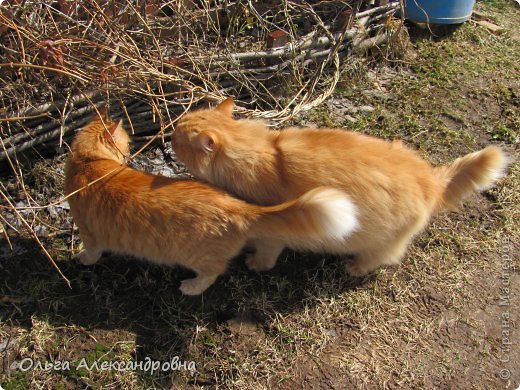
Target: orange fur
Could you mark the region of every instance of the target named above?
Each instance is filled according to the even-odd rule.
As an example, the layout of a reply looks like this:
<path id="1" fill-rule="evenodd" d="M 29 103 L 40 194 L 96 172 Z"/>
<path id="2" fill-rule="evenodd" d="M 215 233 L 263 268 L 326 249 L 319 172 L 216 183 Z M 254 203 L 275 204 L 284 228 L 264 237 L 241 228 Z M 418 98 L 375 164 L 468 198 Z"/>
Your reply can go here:
<path id="1" fill-rule="evenodd" d="M 296 199 L 271 207 L 252 205 L 232 197 L 221 190 L 199 182 L 175 180 L 134 170 L 124 165 L 124 158 L 128 153 L 129 137 L 120 124 L 105 119 L 97 118 L 87 125 L 76 137 L 72 145 L 66 168 L 65 188 L 67 193 L 77 192 L 69 198 L 71 211 L 85 248 L 78 256 L 83 264 L 95 264 L 105 250 L 128 254 L 147 259 L 158 264 L 179 264 L 196 271 L 197 277 L 182 281 L 181 292 L 191 295 L 200 294 L 215 281 L 217 277 L 225 271 L 231 258 L 237 255 L 248 239 L 275 240 L 297 248 L 317 246 L 328 240 L 340 239 L 338 231 L 348 235 L 348 226 L 343 229 L 344 222 L 338 220 L 336 213 L 346 215 L 350 212 L 348 199 L 344 193 L 333 189 L 317 188 Z"/>
<path id="2" fill-rule="evenodd" d="M 232 118 L 233 100 L 229 98 L 212 110 L 200 110 L 189 113 L 180 120 L 172 139 L 173 147 L 178 157 L 195 176 L 220 187 L 248 201 L 266 205 L 282 202 L 297 196 L 317 186 L 329 186 L 343 190 L 349 195 L 358 211 L 359 229 L 341 243 L 329 246 L 328 251 L 357 254 L 357 260 L 348 264 L 348 272 L 354 275 L 363 275 L 384 264 L 397 264 L 403 256 L 413 236 L 420 232 L 434 213 L 457 204 L 470 192 L 488 187 L 502 175 L 507 165 L 506 157 L 500 149 L 492 146 L 461 158 L 448 167 L 433 168 L 414 151 L 407 148 L 399 141 L 389 142 L 357 133 L 336 129 L 311 129 L 289 128 L 282 131 L 269 131 L 263 122 L 250 120 L 236 120 Z M 272 250 L 270 256 L 277 256 L 276 250 Z"/>

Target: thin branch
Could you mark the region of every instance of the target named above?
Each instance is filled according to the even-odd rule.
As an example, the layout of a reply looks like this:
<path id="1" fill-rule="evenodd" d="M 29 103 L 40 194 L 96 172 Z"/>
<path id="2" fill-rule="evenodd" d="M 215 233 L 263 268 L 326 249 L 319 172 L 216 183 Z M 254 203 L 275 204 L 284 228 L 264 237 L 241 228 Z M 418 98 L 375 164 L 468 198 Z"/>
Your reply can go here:
<path id="1" fill-rule="evenodd" d="M 10 206 L 11 210 L 13 210 L 21 222 L 26 226 L 30 233 L 38 244 L 52 265 L 67 284 L 70 289 L 72 289 L 70 282 L 65 276 L 57 265 L 52 257 L 48 252 L 38 237 L 34 230 L 30 225 L 14 206 L 8 196 L 0 189 L 0 194 Z"/>

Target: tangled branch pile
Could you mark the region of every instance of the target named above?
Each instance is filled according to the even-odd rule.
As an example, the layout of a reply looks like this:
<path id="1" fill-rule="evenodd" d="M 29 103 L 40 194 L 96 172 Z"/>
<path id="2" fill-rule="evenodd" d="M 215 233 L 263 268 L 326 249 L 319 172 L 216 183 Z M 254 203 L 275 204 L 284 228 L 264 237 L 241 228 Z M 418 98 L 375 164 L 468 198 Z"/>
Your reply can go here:
<path id="1" fill-rule="evenodd" d="M 68 136 L 87 122 L 96 106 L 108 103 L 112 116 L 124 118 L 136 141 L 145 141 L 155 133 L 166 134 L 180 113 L 203 101 L 216 102 L 228 95 L 238 96 L 243 111 L 249 115 L 265 117 L 280 122 L 323 101 L 332 91 L 338 79 L 341 63 L 355 50 L 365 50 L 386 41 L 401 25 L 390 17 L 401 4 L 383 1 L 345 0 L 302 1 L 284 0 L 255 1 L 249 0 L 184 1 L 95 0 L 79 1 L 5 0 L 0 7 L 0 63 L 1 137 L 0 160 L 45 143 L 61 148 Z"/>

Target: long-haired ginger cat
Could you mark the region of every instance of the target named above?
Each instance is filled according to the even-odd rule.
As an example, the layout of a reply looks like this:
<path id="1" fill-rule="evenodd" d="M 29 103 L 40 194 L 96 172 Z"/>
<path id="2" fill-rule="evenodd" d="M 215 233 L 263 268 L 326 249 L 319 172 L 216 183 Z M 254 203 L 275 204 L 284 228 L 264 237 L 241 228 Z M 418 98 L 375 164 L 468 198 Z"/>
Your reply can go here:
<path id="1" fill-rule="evenodd" d="M 347 264 L 347 271 L 353 276 L 362 276 L 382 265 L 398 264 L 413 237 L 424 228 L 432 215 L 444 209 L 455 208 L 467 194 L 490 187 L 505 171 L 508 160 L 499 148 L 492 146 L 455 160 L 451 165 L 434 168 L 416 153 L 398 142 L 389 142 L 357 133 L 336 129 L 312 129 L 290 128 L 280 131 L 269 131 L 263 122 L 251 120 L 235 120 L 231 117 L 234 106 L 233 98 L 229 98 L 214 109 L 205 109 L 188 113 L 179 121 L 172 140 L 174 150 L 177 156 L 195 176 L 230 192 L 245 200 L 264 205 L 271 205 L 291 199 L 317 186 L 330 186 L 345 191 L 354 203 L 357 221 L 357 229 L 340 243 L 334 243 L 327 248 L 327 252 L 356 254 L 355 260 Z M 258 247 L 255 260 L 249 260 L 256 270 L 267 270 L 274 266 L 279 253 L 283 248 L 283 243 L 272 242 L 266 250 Z"/>
<path id="2" fill-rule="evenodd" d="M 319 248 L 323 242 L 340 240 L 354 229 L 356 221 L 351 200 L 345 194 L 335 189 L 317 188 L 294 200 L 269 207 L 253 205 L 237 199 L 210 185 L 191 181 L 177 180 L 145 173 L 127 167 L 123 161 L 129 150 L 129 137 L 120 124 L 100 117 L 91 121 L 75 138 L 67 163 L 65 184 L 72 215 L 79 229 L 84 248 L 78 257 L 83 264 L 92 264 L 98 261 L 104 250 L 137 256 L 159 264 L 178 264 L 191 269 L 198 273 L 195 278 L 182 281 L 180 289 L 184 294 L 195 295 L 203 292 L 225 271 L 231 258 L 237 255 L 248 239 L 281 240 L 290 247 L 302 249 Z"/>

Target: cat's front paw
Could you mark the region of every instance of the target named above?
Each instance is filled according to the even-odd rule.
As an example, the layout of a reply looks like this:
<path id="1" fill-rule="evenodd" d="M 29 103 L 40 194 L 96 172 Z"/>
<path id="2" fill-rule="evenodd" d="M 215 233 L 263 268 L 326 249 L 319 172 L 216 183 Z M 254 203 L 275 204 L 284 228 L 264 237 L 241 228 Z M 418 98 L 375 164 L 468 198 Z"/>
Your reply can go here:
<path id="1" fill-rule="evenodd" d="M 364 266 L 363 266 L 362 262 L 358 260 L 354 260 L 350 261 L 345 265 L 347 273 L 351 276 L 356 277 L 362 277 L 367 275 L 373 270 L 368 267 Z"/>
<path id="2" fill-rule="evenodd" d="M 246 258 L 245 262 L 248 269 L 257 272 L 263 272 L 271 270 L 275 265 L 276 263 L 276 259 L 274 262 L 270 261 L 266 261 L 266 260 L 258 257 L 256 252 L 252 254 L 249 254 Z"/>
<path id="3" fill-rule="evenodd" d="M 86 265 L 92 265 L 96 263 L 102 255 L 98 253 L 92 253 L 84 249 L 77 256 L 77 257 L 81 264 Z"/>
<path id="4" fill-rule="evenodd" d="M 188 279 L 182 281 L 181 284 L 180 288 L 179 288 L 182 293 L 182 294 L 187 295 L 193 296 L 194 295 L 200 295 L 204 290 L 199 285 L 195 279 Z"/>
<path id="5" fill-rule="evenodd" d="M 188 295 L 193 296 L 202 294 L 211 284 L 213 284 L 217 276 L 205 277 L 198 276 L 194 278 L 183 280 L 179 289 L 184 295 Z"/>

